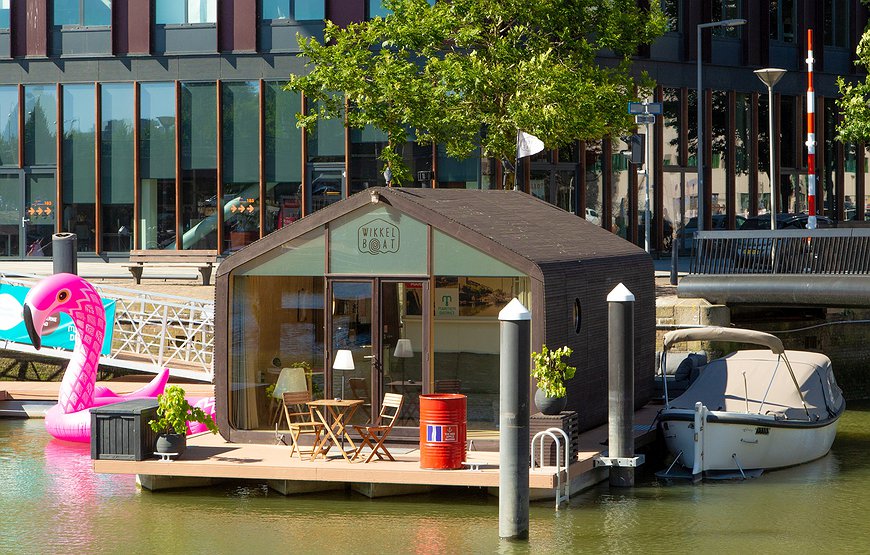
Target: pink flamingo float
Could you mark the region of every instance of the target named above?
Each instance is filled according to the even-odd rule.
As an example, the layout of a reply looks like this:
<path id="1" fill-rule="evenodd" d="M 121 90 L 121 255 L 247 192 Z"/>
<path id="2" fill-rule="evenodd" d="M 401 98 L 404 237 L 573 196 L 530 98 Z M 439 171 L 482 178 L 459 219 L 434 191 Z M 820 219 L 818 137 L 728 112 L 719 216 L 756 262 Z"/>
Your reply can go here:
<path id="1" fill-rule="evenodd" d="M 43 279 L 27 293 L 23 308 L 23 318 L 32 343 L 37 350 L 41 347 L 41 331 L 47 318 L 56 312 L 65 312 L 72 318 L 76 331 L 73 354 L 65 372 L 59 391 L 58 403 L 47 411 L 45 421 L 47 431 L 56 438 L 69 441 L 90 442 L 91 408 L 103 406 L 132 399 L 153 398 L 163 392 L 169 377 L 168 369 L 163 369 L 149 384 L 131 394 L 119 395 L 104 387 L 96 386 L 97 369 L 104 339 L 105 321 L 105 310 L 98 293 L 90 283 L 76 275 L 61 273 Z M 196 404 L 214 417 L 214 398 L 199 399 Z M 191 432 L 202 431 L 194 428 Z"/>

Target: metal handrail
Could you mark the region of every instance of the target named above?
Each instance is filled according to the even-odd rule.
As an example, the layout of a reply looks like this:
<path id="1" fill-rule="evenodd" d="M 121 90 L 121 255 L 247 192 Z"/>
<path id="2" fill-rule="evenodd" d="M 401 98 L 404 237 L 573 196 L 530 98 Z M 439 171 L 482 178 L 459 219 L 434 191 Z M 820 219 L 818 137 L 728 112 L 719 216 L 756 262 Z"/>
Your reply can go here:
<path id="1" fill-rule="evenodd" d="M 118 366 L 145 371 L 158 371 L 166 367 L 173 374 L 209 382 L 213 382 L 214 322 L 214 301 L 199 300 L 178 296 L 152 293 L 96 283 L 92 283 L 102 297 L 117 301 L 110 354 L 102 358 Z M 41 278 L 34 275 L 10 275 L 0 274 L 0 283 L 30 287 Z"/>
<path id="2" fill-rule="evenodd" d="M 764 274 L 789 275 L 807 274 L 816 275 L 870 275 L 870 228 L 842 228 L 835 229 L 758 231 L 704 231 L 696 233 L 693 243 L 690 274 L 711 275 Z"/>

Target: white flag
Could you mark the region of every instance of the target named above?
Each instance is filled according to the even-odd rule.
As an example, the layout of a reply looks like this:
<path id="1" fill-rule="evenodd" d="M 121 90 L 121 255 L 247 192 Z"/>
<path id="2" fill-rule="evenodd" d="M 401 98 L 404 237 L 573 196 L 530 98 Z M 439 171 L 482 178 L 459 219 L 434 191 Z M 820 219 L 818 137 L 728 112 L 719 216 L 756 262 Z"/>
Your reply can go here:
<path id="1" fill-rule="evenodd" d="M 543 141 L 532 135 L 518 130 L 517 141 L 517 159 L 522 158 L 536 154 L 544 150 L 545 147 Z"/>

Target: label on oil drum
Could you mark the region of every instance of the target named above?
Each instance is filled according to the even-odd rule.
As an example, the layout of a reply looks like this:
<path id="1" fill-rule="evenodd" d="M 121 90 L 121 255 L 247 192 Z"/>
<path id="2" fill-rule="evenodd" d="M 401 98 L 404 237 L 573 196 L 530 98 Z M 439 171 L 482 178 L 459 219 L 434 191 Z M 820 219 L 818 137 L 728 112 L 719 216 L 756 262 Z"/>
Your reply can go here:
<path id="1" fill-rule="evenodd" d="M 458 425 L 437 425 L 427 424 L 427 442 L 449 442 L 453 443 L 458 441 Z"/>

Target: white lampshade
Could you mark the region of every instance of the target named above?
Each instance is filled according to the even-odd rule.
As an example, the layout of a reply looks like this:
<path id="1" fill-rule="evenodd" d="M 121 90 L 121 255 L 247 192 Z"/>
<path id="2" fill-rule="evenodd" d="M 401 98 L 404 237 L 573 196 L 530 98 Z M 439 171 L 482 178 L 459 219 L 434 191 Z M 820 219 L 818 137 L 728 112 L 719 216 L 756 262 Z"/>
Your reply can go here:
<path id="1" fill-rule="evenodd" d="M 410 339 L 398 339 L 394 352 L 394 356 L 398 358 L 409 358 L 414 356 L 414 354 Z"/>
<path id="2" fill-rule="evenodd" d="M 338 370 L 354 370 L 355 368 L 351 351 L 345 349 L 341 349 L 336 352 L 336 354 L 333 365 L 333 369 Z"/>

